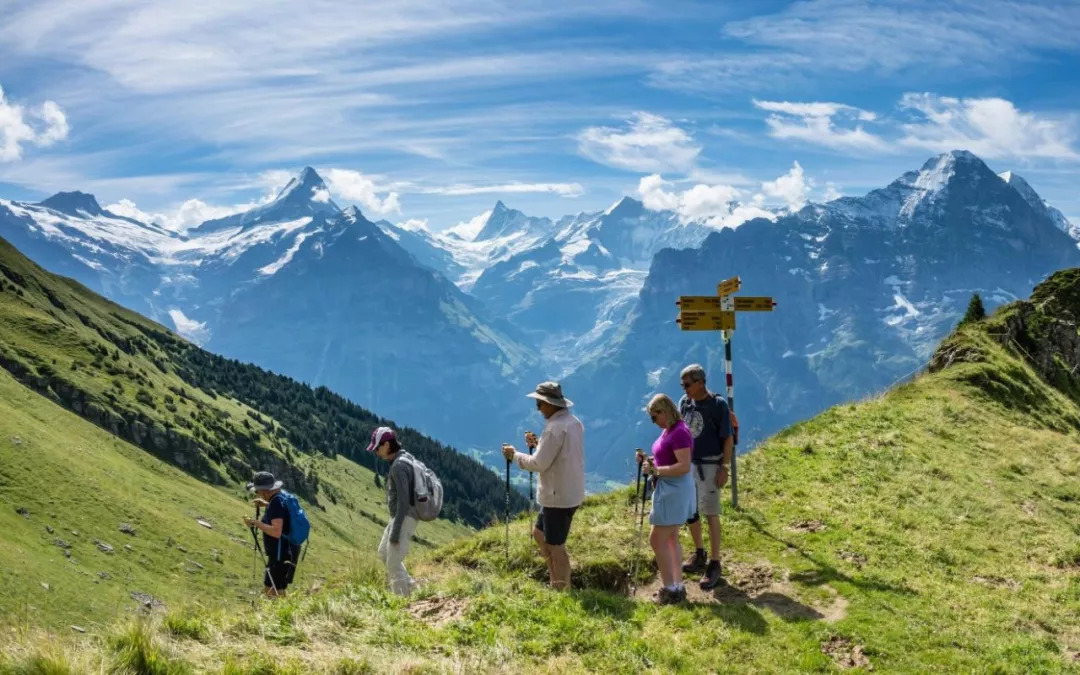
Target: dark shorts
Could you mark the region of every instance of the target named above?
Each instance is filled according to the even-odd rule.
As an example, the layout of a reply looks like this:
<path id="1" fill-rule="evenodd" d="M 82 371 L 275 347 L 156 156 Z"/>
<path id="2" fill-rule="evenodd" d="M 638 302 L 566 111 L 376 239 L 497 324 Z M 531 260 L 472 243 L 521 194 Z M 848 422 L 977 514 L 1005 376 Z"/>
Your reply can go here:
<path id="1" fill-rule="evenodd" d="M 293 581 L 300 554 L 300 547 L 290 547 L 289 551 L 283 552 L 283 560 L 270 560 L 264 575 L 264 587 L 269 588 L 273 587 L 279 592 L 284 591 Z"/>
<path id="2" fill-rule="evenodd" d="M 563 508 L 541 507 L 534 527 L 543 533 L 547 544 L 560 546 L 565 544 L 570 530 L 572 519 L 578 507 Z"/>

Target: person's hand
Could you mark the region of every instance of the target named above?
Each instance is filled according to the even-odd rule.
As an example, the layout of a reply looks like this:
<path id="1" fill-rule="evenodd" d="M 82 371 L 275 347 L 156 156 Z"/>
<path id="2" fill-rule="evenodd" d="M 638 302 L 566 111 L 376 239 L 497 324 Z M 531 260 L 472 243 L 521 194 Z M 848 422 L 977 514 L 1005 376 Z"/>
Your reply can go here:
<path id="1" fill-rule="evenodd" d="M 245 517 L 242 519 L 245 526 L 250 528 L 255 526 L 256 521 L 251 518 Z"/>
<path id="2" fill-rule="evenodd" d="M 657 468 L 653 459 L 651 458 L 646 459 L 645 472 L 653 476 L 657 476 Z"/>
<path id="3" fill-rule="evenodd" d="M 254 506 L 261 507 L 265 507 L 269 505 L 267 501 L 257 496 L 252 502 Z"/>
<path id="4" fill-rule="evenodd" d="M 524 437 L 526 446 L 535 449 L 538 444 L 538 439 L 535 433 L 531 431 L 526 431 Z"/>
<path id="5" fill-rule="evenodd" d="M 635 450 L 635 456 L 636 462 L 639 466 L 644 464 L 645 458 L 645 454 L 640 448 Z"/>
<path id="6" fill-rule="evenodd" d="M 720 465 L 715 475 L 715 484 L 717 488 L 722 488 L 726 483 L 728 479 L 728 467 L 724 465 Z"/>
<path id="7" fill-rule="evenodd" d="M 503 443 L 502 448 L 502 453 L 505 459 L 509 461 L 513 459 L 516 453 L 516 449 L 512 445 Z"/>

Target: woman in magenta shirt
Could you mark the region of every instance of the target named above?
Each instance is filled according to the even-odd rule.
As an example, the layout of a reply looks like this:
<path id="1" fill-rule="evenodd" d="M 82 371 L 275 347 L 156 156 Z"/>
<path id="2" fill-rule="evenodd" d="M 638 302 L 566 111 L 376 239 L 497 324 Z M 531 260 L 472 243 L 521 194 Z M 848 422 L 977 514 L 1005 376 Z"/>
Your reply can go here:
<path id="1" fill-rule="evenodd" d="M 662 431 L 652 447 L 652 456 L 649 460 L 648 470 L 654 477 L 656 487 L 652 499 L 650 543 L 655 553 L 663 587 L 659 590 L 659 603 L 666 604 L 681 602 L 687 597 L 682 581 L 682 551 L 678 536 L 681 527 L 694 513 L 696 505 L 696 489 L 690 472 L 693 438 L 689 429 L 683 421 L 673 401 L 667 395 L 659 394 L 652 398 L 647 409 L 651 419 Z"/>

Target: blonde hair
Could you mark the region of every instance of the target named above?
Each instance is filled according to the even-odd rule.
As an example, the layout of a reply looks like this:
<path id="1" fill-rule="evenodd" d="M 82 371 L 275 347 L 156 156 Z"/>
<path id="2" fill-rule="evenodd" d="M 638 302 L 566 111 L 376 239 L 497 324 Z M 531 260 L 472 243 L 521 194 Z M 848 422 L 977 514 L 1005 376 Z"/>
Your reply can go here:
<path id="1" fill-rule="evenodd" d="M 647 407 L 647 411 L 651 414 L 657 414 L 661 412 L 667 413 L 669 422 L 668 428 L 672 428 L 682 419 L 677 407 L 672 399 L 665 394 L 656 394 L 650 401 Z"/>

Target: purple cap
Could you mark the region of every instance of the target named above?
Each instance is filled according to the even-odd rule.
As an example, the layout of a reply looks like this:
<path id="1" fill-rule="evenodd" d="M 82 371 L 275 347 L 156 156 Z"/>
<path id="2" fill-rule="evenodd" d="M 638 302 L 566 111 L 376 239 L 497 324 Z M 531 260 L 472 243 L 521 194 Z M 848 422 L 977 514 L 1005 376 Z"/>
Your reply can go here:
<path id="1" fill-rule="evenodd" d="M 367 452 L 372 452 L 384 442 L 392 440 L 396 440 L 396 434 L 390 427 L 378 427 L 373 431 L 370 444 L 367 448 Z"/>

